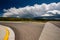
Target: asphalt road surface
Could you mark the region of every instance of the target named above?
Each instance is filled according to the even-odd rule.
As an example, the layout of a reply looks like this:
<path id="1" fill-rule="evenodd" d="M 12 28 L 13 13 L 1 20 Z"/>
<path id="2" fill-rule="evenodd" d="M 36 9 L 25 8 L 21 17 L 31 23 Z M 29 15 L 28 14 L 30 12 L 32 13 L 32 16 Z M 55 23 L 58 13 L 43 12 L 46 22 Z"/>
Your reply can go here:
<path id="1" fill-rule="evenodd" d="M 56 21 L 52 22 L 53 21 L 49 22 L 55 25 L 60 28 L 60 21 Z"/>
<path id="2" fill-rule="evenodd" d="M 41 34 L 39 40 L 60 40 L 60 27 L 59 29 L 60 26 L 57 24 L 59 24 L 58 20 L 57 22 L 49 22 L 45 23 L 45 25 Z"/>
<path id="3" fill-rule="evenodd" d="M 7 26 L 12 28 L 15 33 L 15 40 L 39 40 L 39 38 L 44 26 L 44 23 L 38 22 L 0 22 L 0 24 Z"/>

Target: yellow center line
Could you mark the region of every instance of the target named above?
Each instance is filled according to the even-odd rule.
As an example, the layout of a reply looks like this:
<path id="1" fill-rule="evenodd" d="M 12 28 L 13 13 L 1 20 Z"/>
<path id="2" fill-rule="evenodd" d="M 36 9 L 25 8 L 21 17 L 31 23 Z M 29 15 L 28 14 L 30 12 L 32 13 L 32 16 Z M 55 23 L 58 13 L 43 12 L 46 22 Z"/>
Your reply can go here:
<path id="1" fill-rule="evenodd" d="M 4 40 L 8 40 L 10 32 L 9 34 L 9 32 L 8 28 L 5 28 L 6 32 L 6 35 L 4 36 Z"/>

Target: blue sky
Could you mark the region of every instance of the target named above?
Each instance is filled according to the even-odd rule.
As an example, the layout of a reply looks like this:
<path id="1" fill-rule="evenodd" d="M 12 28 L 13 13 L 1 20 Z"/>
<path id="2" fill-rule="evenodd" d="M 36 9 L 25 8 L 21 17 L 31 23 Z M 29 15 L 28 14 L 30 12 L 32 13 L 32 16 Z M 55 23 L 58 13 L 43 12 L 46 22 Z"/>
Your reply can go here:
<path id="1" fill-rule="evenodd" d="M 17 8 L 24 7 L 28 5 L 32 6 L 36 4 L 40 4 L 45 3 L 47 4 L 55 2 L 55 3 L 60 2 L 60 0 L 0 0 L 0 17 L 2 15 L 4 11 L 2 10 L 4 9 L 8 9 L 13 7 Z"/>
<path id="2" fill-rule="evenodd" d="M 21 7 L 23 7 L 29 5 L 40 4 L 45 3 L 49 4 L 48 3 L 56 2 L 60 2 L 60 0 L 0 0 L 0 10 L 7 9 L 13 7 L 18 7 L 16 8 Z"/>

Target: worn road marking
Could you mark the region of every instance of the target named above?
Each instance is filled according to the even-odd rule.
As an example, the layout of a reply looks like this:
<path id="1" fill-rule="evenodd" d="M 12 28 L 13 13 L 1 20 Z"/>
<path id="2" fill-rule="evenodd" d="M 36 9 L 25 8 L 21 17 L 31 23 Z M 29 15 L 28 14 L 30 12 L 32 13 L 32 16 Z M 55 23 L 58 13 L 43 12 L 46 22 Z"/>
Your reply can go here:
<path id="1" fill-rule="evenodd" d="M 9 33 L 10 35 L 8 28 L 6 26 L 5 31 L 6 29 L 6 35 L 4 36 L 4 40 L 8 40 L 9 38 Z"/>

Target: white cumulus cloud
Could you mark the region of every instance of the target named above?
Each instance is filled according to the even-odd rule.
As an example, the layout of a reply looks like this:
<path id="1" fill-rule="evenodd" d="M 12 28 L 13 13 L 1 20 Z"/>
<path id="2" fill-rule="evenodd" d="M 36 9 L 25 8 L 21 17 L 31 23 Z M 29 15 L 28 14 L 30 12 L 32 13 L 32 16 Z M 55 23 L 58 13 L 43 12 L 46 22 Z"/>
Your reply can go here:
<path id="1" fill-rule="evenodd" d="M 4 12 L 3 17 L 18 17 L 22 18 L 20 17 L 26 18 L 30 18 L 42 16 L 53 16 L 57 13 L 58 14 L 60 14 L 60 2 L 56 3 L 54 3 L 46 4 L 44 3 L 40 5 L 38 4 L 33 5 L 35 6 L 28 6 L 20 8 L 14 8 L 16 7 L 5 10 L 7 9 L 4 9 Z"/>

